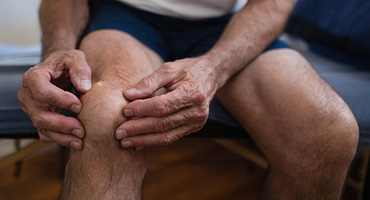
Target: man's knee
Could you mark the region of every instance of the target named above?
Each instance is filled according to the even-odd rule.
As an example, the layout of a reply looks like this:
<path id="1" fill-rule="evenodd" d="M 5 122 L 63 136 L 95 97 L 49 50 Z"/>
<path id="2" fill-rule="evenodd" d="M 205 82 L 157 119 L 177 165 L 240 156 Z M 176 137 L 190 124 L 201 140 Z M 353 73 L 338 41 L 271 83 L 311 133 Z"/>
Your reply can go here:
<path id="1" fill-rule="evenodd" d="M 77 154 L 83 154 L 85 158 L 90 158 L 101 164 L 107 164 L 111 166 L 118 164 L 121 169 L 116 169 L 116 171 L 124 170 L 123 165 L 127 166 L 135 166 L 136 170 L 145 169 L 149 161 L 149 150 L 145 150 L 137 152 L 132 149 L 125 150 L 120 147 L 120 143 L 115 139 L 114 134 L 118 126 L 126 120 L 123 116 L 122 112 L 123 108 L 128 102 L 123 95 L 123 90 L 125 86 L 119 81 L 100 82 L 94 83 L 91 89 L 81 97 L 82 105 L 82 109 L 78 117 L 85 129 L 85 137 L 83 141 L 84 146 L 81 153 L 73 152 Z"/>
<path id="2" fill-rule="evenodd" d="M 88 92 L 81 97 L 82 105 L 82 110 L 78 117 L 84 126 L 85 130 L 84 146 L 82 151 L 72 151 L 66 170 L 66 179 L 64 185 L 64 192 L 62 196 L 67 199 L 73 196 L 77 199 L 83 199 L 86 197 L 90 197 L 94 199 L 114 199 L 118 196 L 124 196 L 130 199 L 139 199 L 141 186 L 149 160 L 149 150 L 136 151 L 132 149 L 126 151 L 120 147 L 119 142 L 115 140 L 114 135 L 115 129 L 125 120 L 122 114 L 122 109 L 127 103 L 123 96 L 118 82 L 96 82 Z"/>
<path id="3" fill-rule="evenodd" d="M 338 101 L 340 102 L 334 102 L 323 111 L 312 111 L 317 115 L 315 119 L 304 118 L 304 122 L 308 124 L 302 126 L 298 124 L 296 124 L 297 131 L 293 133 L 296 134 L 291 141 L 288 137 L 286 145 L 281 147 L 281 157 L 272 164 L 288 173 L 299 175 L 303 173 L 307 174 L 320 173 L 325 173 L 325 168 L 332 169 L 347 170 L 354 157 L 357 147 L 359 132 L 357 123 L 352 113 L 344 102 Z"/>
<path id="4" fill-rule="evenodd" d="M 123 93 L 118 83 L 108 82 L 98 82 L 93 85 L 92 89 L 82 96 L 81 100 L 82 102 L 82 110 L 78 117 L 84 126 L 86 135 L 84 139 L 85 147 L 88 147 L 88 145 L 94 145 L 94 148 L 104 147 L 106 145 L 113 145 L 119 142 L 114 139 L 114 134 L 115 130 L 119 125 L 125 121 L 125 120 L 122 114 L 123 107 L 127 104 L 127 100 L 123 97 Z"/>
<path id="5" fill-rule="evenodd" d="M 289 170 L 292 166 L 296 166 L 301 170 L 316 170 L 326 164 L 342 166 L 348 166 L 352 160 L 356 150 L 359 134 L 358 126 L 354 116 L 349 108 L 339 95 L 334 92 L 318 75 L 304 58 L 296 52 L 292 50 L 274 50 L 261 55 L 252 66 L 253 68 L 250 75 L 255 88 L 261 99 L 263 110 L 266 111 L 268 116 L 271 116 L 272 132 L 283 131 L 280 143 L 280 149 L 276 151 L 281 153 L 280 157 L 272 160 L 276 163 L 271 163 Z"/>

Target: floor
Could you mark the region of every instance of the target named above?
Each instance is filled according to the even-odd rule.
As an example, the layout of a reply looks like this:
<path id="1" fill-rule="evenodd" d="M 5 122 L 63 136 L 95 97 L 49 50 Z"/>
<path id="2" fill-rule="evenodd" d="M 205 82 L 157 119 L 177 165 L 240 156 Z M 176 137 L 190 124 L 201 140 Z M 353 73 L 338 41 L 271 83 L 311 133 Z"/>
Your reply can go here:
<path id="1" fill-rule="evenodd" d="M 206 139 L 190 139 L 182 140 L 170 146 L 163 147 L 159 147 L 153 150 L 153 157 L 146 177 L 143 195 L 144 200 L 164 200 L 168 199 L 181 200 L 207 200 L 244 199 L 253 200 L 258 198 L 258 194 L 261 189 L 265 174 L 264 170 L 254 166 L 246 160 L 236 155 Z M 49 150 L 34 156 L 28 159 L 23 162 L 19 179 L 14 176 L 15 170 L 15 166 L 10 166 L 5 169 L 0 171 L 0 200 L 21 200 L 25 199 L 30 200 L 47 200 L 57 199 L 61 185 L 61 176 L 60 155 L 59 148 L 49 148 Z"/>
<path id="2" fill-rule="evenodd" d="M 172 145 L 163 147 L 158 147 L 153 150 L 153 157 L 147 174 L 143 191 L 143 199 L 146 200 L 222 200 L 257 200 L 265 177 L 265 171 L 255 166 L 243 158 L 227 150 L 208 139 L 190 138 L 186 138 Z M 15 165 L 10 166 L 0 171 L 0 200 L 57 200 L 62 182 L 63 170 L 62 157 L 66 158 L 69 152 L 62 154 L 58 145 L 51 145 L 50 147 L 38 153 L 23 161 L 19 176 L 17 176 L 17 171 Z M 12 140 L 0 140 L 0 153 L 12 151 Z M 356 195 L 352 189 L 347 187 L 344 192 L 344 196 L 343 200 L 356 200 Z M 23 146 L 31 141 L 23 141 Z"/>

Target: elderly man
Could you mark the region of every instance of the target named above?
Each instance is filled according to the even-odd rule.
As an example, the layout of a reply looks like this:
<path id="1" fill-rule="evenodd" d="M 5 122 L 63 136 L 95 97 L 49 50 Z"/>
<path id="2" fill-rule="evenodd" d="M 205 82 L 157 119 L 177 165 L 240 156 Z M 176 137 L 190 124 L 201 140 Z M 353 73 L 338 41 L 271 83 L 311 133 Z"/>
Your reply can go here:
<path id="1" fill-rule="evenodd" d="M 353 115 L 344 101 L 325 83 L 299 54 L 287 48 L 280 42 L 275 40 L 282 30 L 292 8 L 292 0 L 251 0 L 233 15 L 233 9 L 237 0 L 145 0 L 97 1 L 77 0 L 43 0 L 40 9 L 40 17 L 43 34 L 43 61 L 25 73 L 22 87 L 18 96 L 25 110 L 39 131 L 40 140 L 47 142 L 56 142 L 72 149 L 61 194 L 61 199 L 140 199 L 140 190 L 149 160 L 149 147 L 169 144 L 191 133 L 201 129 L 208 117 L 210 103 L 214 98 L 221 103 L 255 141 L 270 162 L 270 166 L 261 199 L 338 199 L 350 164 L 356 149 L 358 137 L 358 127 Z M 78 114 L 77 119 L 59 114 L 59 109 L 66 109 Z M 69 92 L 72 85 L 81 94 L 80 98 Z"/>

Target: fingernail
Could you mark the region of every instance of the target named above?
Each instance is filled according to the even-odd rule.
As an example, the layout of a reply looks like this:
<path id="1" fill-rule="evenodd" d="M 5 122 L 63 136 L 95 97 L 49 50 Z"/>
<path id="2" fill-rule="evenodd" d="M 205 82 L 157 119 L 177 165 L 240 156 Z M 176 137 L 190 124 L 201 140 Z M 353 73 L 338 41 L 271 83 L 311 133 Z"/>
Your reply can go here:
<path id="1" fill-rule="evenodd" d="M 77 136 L 78 137 L 83 138 L 83 134 L 81 130 L 79 129 L 74 129 L 72 132 L 72 134 Z"/>
<path id="2" fill-rule="evenodd" d="M 74 149 L 79 150 L 81 150 L 81 144 L 78 142 L 75 141 L 71 142 L 70 146 Z"/>
<path id="3" fill-rule="evenodd" d="M 127 132 L 125 130 L 121 129 L 119 130 L 117 130 L 116 135 L 116 139 L 120 140 L 126 137 L 127 137 Z"/>
<path id="4" fill-rule="evenodd" d="M 73 104 L 71 107 L 71 111 L 75 113 L 79 113 L 81 109 L 81 106 L 77 105 L 78 104 Z"/>
<path id="5" fill-rule="evenodd" d="M 88 90 L 91 89 L 91 81 L 89 80 L 81 80 L 80 83 L 81 88 Z"/>
<path id="6" fill-rule="evenodd" d="M 130 141 L 123 141 L 121 144 L 122 148 L 129 148 L 133 147 L 133 143 Z"/>
<path id="7" fill-rule="evenodd" d="M 125 93 L 130 94 L 132 94 L 136 92 L 138 90 L 136 88 L 132 88 L 130 89 L 125 91 Z"/>
<path id="8" fill-rule="evenodd" d="M 123 113 L 125 117 L 129 117 L 133 116 L 133 112 L 132 109 L 124 109 Z"/>

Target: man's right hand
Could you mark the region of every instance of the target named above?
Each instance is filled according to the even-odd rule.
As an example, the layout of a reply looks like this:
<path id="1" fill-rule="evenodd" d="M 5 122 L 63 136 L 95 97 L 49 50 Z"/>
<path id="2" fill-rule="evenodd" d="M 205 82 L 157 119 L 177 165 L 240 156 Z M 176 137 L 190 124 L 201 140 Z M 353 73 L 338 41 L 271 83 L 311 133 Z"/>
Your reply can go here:
<path id="1" fill-rule="evenodd" d="M 79 113 L 81 109 L 81 101 L 75 95 L 68 91 L 73 85 L 79 92 L 84 93 L 88 91 L 91 87 L 91 71 L 86 61 L 85 56 L 80 50 L 70 50 L 68 51 L 59 51 L 51 54 L 43 62 L 36 66 L 29 69 L 24 75 L 22 81 L 22 86 L 18 94 L 18 98 L 22 105 L 22 108 L 28 115 L 37 129 L 41 141 L 46 142 L 55 142 L 61 145 L 81 150 L 83 146 L 84 128 L 78 119 L 71 117 L 67 117 L 59 113 L 60 109 L 65 109 L 75 113 Z"/>

